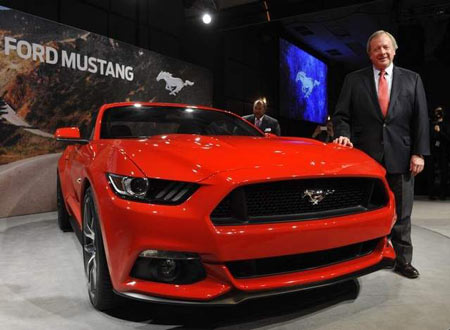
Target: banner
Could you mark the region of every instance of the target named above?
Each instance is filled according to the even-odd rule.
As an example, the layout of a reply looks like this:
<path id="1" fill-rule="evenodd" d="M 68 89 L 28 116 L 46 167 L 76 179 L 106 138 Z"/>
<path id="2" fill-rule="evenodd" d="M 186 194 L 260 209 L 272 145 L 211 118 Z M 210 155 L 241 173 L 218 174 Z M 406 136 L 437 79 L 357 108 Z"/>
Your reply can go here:
<path id="1" fill-rule="evenodd" d="M 87 123 L 92 113 L 105 103 L 128 101 L 144 101 L 184 103 L 194 105 L 212 105 L 212 75 L 208 70 L 188 63 L 89 32 L 60 24 L 4 7 L 0 7 L 0 194 L 9 193 L 7 185 L 2 183 L 3 172 L 14 167 L 3 165 L 19 161 L 26 164 L 26 159 L 41 155 L 59 153 L 64 147 L 53 139 L 53 134 L 56 128 L 66 126 L 77 126 L 81 127 Z M 0 204 L 0 217 L 18 213 L 5 211 L 5 206 Z M 56 160 L 52 157 L 49 166 L 54 166 Z"/>

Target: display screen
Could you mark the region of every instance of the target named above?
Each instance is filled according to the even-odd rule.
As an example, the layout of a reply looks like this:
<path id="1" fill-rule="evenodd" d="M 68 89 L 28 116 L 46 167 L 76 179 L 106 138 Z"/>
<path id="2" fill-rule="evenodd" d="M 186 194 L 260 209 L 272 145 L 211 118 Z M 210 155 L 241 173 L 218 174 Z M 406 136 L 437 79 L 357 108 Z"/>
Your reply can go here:
<path id="1" fill-rule="evenodd" d="M 325 123 L 327 116 L 327 65 L 315 57 L 283 39 L 280 40 L 280 114 L 284 117 L 292 119 L 304 120 L 319 123 Z"/>

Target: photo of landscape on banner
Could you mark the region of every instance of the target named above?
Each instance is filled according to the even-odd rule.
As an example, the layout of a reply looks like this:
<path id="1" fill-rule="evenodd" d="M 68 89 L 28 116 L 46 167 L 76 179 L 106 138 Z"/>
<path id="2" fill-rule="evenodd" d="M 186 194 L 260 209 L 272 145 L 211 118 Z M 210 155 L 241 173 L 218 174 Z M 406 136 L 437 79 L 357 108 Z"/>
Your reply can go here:
<path id="1" fill-rule="evenodd" d="M 212 75 L 208 70 L 188 63 L 89 32 L 64 25 L 0 6 L 0 165 L 40 155 L 61 152 L 64 146 L 52 139 L 56 128 L 64 126 L 76 126 L 81 127 L 86 124 L 92 113 L 105 103 L 132 101 L 170 102 L 212 106 Z"/>

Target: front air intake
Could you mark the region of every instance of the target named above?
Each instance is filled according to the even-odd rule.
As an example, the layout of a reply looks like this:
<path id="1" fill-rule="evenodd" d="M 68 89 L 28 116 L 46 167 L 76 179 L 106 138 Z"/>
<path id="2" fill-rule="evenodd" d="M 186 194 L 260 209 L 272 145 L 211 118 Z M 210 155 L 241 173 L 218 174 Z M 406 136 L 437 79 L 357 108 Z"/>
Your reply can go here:
<path id="1" fill-rule="evenodd" d="M 240 279 L 258 277 L 310 270 L 328 266 L 362 257 L 373 253 L 382 239 L 376 239 L 359 243 L 327 250 L 291 255 L 268 258 L 235 261 L 227 262 L 226 265 L 233 277 Z"/>
<path id="2" fill-rule="evenodd" d="M 354 177 L 350 178 L 324 178 L 289 180 L 254 184 L 238 187 L 228 194 L 211 213 L 211 219 L 215 225 L 244 224 L 319 219 L 358 213 L 384 207 L 388 201 L 387 191 L 382 181 L 374 178 L 363 178 Z"/>

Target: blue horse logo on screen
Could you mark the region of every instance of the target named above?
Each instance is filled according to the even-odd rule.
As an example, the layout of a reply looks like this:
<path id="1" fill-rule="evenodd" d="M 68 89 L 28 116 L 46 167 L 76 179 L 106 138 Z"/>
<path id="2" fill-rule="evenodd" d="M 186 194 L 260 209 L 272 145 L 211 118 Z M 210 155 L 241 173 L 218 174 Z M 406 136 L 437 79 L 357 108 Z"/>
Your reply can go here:
<path id="1" fill-rule="evenodd" d="M 305 98 L 309 97 L 313 91 L 314 87 L 319 86 L 320 82 L 307 76 L 305 72 L 301 71 L 300 70 L 297 74 L 295 81 L 297 81 L 295 82 L 301 81 L 302 87 L 302 91 Z"/>
<path id="2" fill-rule="evenodd" d="M 327 98 L 327 65 L 317 58 L 296 46 L 280 38 L 280 80 L 279 84 L 280 92 L 280 114 L 285 117 L 297 120 L 304 120 L 319 123 L 325 122 L 328 113 Z"/>

